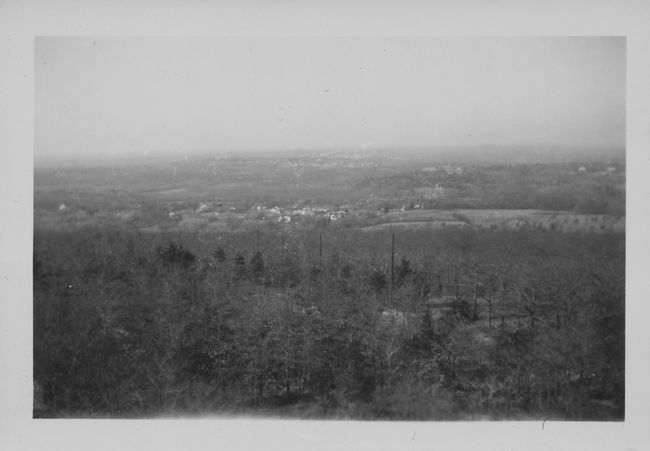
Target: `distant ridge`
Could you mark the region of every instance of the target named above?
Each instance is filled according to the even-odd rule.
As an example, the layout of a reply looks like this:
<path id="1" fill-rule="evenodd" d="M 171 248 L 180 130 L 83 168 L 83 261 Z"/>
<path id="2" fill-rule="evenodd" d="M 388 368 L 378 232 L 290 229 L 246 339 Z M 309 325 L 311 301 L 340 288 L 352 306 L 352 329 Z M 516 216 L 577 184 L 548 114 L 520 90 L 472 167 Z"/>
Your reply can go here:
<path id="1" fill-rule="evenodd" d="M 187 159 L 224 158 L 310 158 L 314 157 L 337 158 L 380 158 L 401 159 L 422 158 L 443 163 L 453 162 L 462 163 L 546 163 L 599 159 L 625 159 L 626 148 L 608 147 L 588 147 L 549 145 L 509 145 L 505 146 L 489 145 L 455 146 L 440 146 L 367 147 L 292 149 L 258 150 L 254 149 L 238 150 L 217 150 L 202 149 L 184 150 L 160 150 L 119 152 L 88 156 L 84 154 L 52 157 L 35 155 L 34 162 L 35 167 L 67 166 L 99 166 L 129 164 L 145 164 L 154 162 L 175 161 Z"/>

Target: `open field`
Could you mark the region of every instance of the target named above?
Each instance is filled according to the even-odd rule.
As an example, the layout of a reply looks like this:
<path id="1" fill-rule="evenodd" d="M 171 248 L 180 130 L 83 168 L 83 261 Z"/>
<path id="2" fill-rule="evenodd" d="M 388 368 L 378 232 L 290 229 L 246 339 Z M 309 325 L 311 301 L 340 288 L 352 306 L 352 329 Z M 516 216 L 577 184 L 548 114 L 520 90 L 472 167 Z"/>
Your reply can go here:
<path id="1" fill-rule="evenodd" d="M 378 224 L 362 227 L 359 229 L 366 231 L 380 230 L 384 229 L 397 230 L 420 229 L 436 229 L 448 227 L 466 227 L 469 225 L 467 222 L 454 220 L 455 219 L 445 220 L 440 220 L 418 221 L 409 221 L 383 222 Z"/>
<path id="2" fill-rule="evenodd" d="M 460 209 L 458 210 L 418 210 L 389 212 L 381 216 L 381 224 L 365 227 L 365 229 L 375 229 L 380 227 L 405 228 L 411 227 L 416 228 L 429 227 L 433 228 L 444 227 L 474 226 L 493 230 L 502 229 L 514 230 L 524 228 L 535 228 L 563 232 L 625 233 L 625 218 L 621 216 L 603 215 L 589 215 L 570 212 L 561 212 L 533 210 L 510 210 Z"/>

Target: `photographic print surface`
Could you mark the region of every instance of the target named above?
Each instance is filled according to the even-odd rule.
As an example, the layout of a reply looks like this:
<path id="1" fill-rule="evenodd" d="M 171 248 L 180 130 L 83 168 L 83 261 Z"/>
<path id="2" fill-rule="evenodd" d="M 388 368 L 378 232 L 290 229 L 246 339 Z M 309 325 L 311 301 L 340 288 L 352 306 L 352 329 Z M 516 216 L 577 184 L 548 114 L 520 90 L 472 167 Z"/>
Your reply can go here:
<path id="1" fill-rule="evenodd" d="M 142 418 L 209 415 L 317 419 L 403 420 L 624 420 L 625 407 L 625 39 L 616 37 L 486 38 L 174 38 L 44 37 L 35 39 L 35 115 L 33 306 L 34 418 Z"/>

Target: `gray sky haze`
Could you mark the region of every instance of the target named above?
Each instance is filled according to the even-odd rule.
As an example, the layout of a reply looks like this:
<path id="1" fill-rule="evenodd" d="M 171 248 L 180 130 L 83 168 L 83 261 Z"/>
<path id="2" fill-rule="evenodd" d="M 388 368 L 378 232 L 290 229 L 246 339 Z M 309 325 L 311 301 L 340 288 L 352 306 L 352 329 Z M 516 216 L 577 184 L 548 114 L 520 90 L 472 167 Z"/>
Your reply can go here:
<path id="1" fill-rule="evenodd" d="M 625 38 L 369 38 L 78 38 L 44 37 L 35 39 L 35 157 L 41 157 L 159 152 L 228 151 L 246 150 L 367 148 L 463 145 L 547 145 L 625 148 Z"/>

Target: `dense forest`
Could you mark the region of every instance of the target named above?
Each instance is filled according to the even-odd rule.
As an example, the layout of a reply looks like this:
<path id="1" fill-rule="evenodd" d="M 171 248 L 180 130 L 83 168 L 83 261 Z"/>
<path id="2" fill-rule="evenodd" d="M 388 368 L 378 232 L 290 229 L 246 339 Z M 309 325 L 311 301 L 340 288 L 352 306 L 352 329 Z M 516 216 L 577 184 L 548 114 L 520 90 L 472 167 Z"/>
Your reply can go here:
<path id="1" fill-rule="evenodd" d="M 291 417 L 420 420 L 482 419 L 623 419 L 625 351 L 625 235 L 561 233 L 530 229 L 516 231 L 459 229 L 364 232 L 345 228 L 237 231 L 226 233 L 145 232 L 106 227 L 34 231 L 34 373 L 36 417 L 143 417 L 185 414 L 256 414 Z"/>

